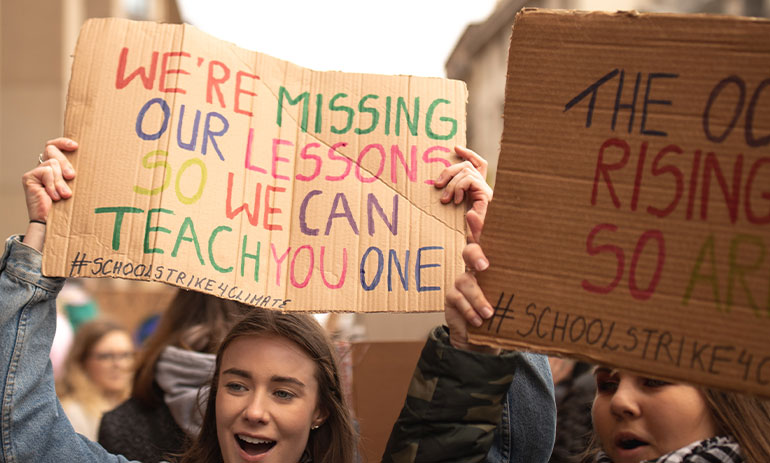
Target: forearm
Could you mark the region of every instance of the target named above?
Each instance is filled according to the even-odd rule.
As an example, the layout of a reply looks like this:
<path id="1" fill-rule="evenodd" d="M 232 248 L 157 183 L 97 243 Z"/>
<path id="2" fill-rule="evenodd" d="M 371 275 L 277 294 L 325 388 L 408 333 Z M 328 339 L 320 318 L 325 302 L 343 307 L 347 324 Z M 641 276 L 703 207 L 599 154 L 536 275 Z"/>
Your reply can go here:
<path id="1" fill-rule="evenodd" d="M 45 371 L 48 366 L 48 356 L 55 327 L 55 298 L 62 283 L 60 279 L 46 279 L 40 273 L 41 256 L 38 251 L 22 244 L 18 236 L 7 240 L 0 268 L 0 356 L 0 391 L 2 395 L 2 453 L 5 461 L 22 461 L 30 455 L 30 450 L 39 436 L 27 429 L 27 424 L 36 423 L 34 419 L 30 420 L 30 395 L 34 395 L 35 400 L 45 403 L 45 407 L 56 406 L 53 386 L 45 384 Z"/>
<path id="2" fill-rule="evenodd" d="M 1 405 L 0 434 L 2 438 L 0 461 L 15 462 L 48 462 L 71 461 L 100 463 L 126 460 L 109 454 L 100 447 L 75 433 L 63 412 L 55 394 L 52 368 L 49 358 L 56 322 L 55 299 L 63 284 L 63 278 L 46 278 L 40 272 L 42 256 L 38 251 L 21 243 L 17 237 L 8 241 L 0 263 L 0 352 L 0 389 Z"/>
<path id="3" fill-rule="evenodd" d="M 444 329 L 434 331 L 424 349 L 413 377 L 405 404 L 392 432 L 382 461 L 400 463 L 426 461 L 449 461 L 483 462 L 493 442 L 494 433 L 502 414 L 502 402 L 513 379 L 515 362 L 511 356 L 499 356 L 483 354 L 456 349 L 450 346 Z"/>

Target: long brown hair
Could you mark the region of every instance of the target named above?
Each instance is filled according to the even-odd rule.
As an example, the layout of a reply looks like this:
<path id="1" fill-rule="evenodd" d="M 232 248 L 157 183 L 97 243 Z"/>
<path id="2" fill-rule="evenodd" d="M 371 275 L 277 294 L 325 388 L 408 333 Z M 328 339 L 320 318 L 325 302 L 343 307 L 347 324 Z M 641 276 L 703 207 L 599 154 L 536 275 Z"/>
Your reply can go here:
<path id="1" fill-rule="evenodd" d="M 226 300 L 194 291 L 179 290 L 163 315 L 155 331 L 146 341 L 138 360 L 131 396 L 149 407 L 157 407 L 163 403 L 154 386 L 156 365 L 165 348 L 171 346 L 194 351 L 214 354 L 225 335 L 243 316 L 253 310 L 253 307 L 234 301 Z"/>
<path id="2" fill-rule="evenodd" d="M 701 388 L 705 397 L 712 415 L 722 433 L 732 436 L 739 444 L 743 455 L 747 463 L 758 463 L 770 461 L 770 401 L 755 396 L 706 388 Z"/>
<path id="3" fill-rule="evenodd" d="M 222 343 L 217 354 L 215 372 L 213 376 L 202 426 L 198 437 L 191 447 L 181 458 L 181 463 L 201 463 L 222 462 L 221 450 L 219 444 L 216 425 L 216 400 L 222 355 L 234 340 L 243 336 L 256 336 L 277 335 L 292 341 L 302 348 L 315 363 L 319 392 L 319 406 L 328 416 L 324 424 L 310 433 L 306 449 L 314 463 L 351 463 L 354 458 L 356 442 L 356 434 L 353 428 L 351 416 L 343 397 L 338 367 L 333 345 L 319 324 L 310 315 L 283 313 L 266 310 L 255 309 L 231 330 Z"/>

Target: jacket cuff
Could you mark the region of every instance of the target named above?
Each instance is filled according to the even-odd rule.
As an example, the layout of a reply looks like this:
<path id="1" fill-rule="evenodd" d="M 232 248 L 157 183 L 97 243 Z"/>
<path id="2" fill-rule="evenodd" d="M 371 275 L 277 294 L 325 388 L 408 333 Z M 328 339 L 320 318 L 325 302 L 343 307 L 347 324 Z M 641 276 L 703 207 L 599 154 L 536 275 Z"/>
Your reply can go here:
<path id="1" fill-rule="evenodd" d="M 487 398 L 487 405 L 499 405 L 509 388 L 518 365 L 520 352 L 505 352 L 498 355 L 458 349 L 450 344 L 448 329 L 442 326 L 434 329 L 430 334 L 418 363 L 418 368 L 423 380 L 430 382 L 437 381 L 431 401 L 435 403 L 450 403 L 460 398 L 450 392 L 456 387 L 468 393 L 461 395 L 470 402 L 476 404 L 480 394 Z M 455 402 L 454 406 L 460 405 Z"/>
<path id="2" fill-rule="evenodd" d="M 21 280 L 45 290 L 53 292 L 60 290 L 64 282 L 64 278 L 52 277 L 46 277 L 42 275 L 42 254 L 37 250 L 22 243 L 23 235 L 13 235 L 6 240 L 4 252 L 0 260 L 0 271 L 10 273 Z"/>
<path id="3" fill-rule="evenodd" d="M 483 388 L 487 385 L 501 394 L 506 392 L 516 370 L 521 353 L 504 351 L 500 354 L 493 354 L 455 348 L 449 341 L 449 329 L 445 326 L 440 326 L 432 329 L 425 347 L 426 354 L 431 354 L 436 361 L 425 366 L 424 372 L 435 372 L 437 376 L 455 379 L 468 386 Z M 489 385 L 489 381 L 501 382 L 497 386 Z"/>

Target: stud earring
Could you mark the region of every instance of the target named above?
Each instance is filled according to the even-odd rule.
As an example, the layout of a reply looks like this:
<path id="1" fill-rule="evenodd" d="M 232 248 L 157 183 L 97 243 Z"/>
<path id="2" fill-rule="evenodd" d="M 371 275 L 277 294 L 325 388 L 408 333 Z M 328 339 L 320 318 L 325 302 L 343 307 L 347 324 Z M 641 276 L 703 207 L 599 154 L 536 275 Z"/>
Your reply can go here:
<path id="1" fill-rule="evenodd" d="M 319 425 L 313 425 L 312 427 L 311 425 L 311 430 L 315 430 L 319 428 L 321 426 Z"/>

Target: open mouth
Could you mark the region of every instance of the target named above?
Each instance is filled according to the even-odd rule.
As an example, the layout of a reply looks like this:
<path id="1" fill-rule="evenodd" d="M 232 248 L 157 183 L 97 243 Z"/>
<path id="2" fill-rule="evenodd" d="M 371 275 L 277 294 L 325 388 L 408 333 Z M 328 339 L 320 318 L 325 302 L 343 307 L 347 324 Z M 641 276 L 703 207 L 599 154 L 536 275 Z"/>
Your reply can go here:
<path id="1" fill-rule="evenodd" d="M 631 438 L 632 439 L 622 439 L 617 442 L 617 446 L 622 449 L 627 450 L 631 450 L 635 449 L 639 447 L 648 445 L 648 443 L 640 440 Z"/>
<path id="2" fill-rule="evenodd" d="M 266 453 L 276 445 L 276 441 L 265 440 L 243 435 L 236 435 L 236 439 L 241 449 L 249 455 L 254 456 Z"/>

